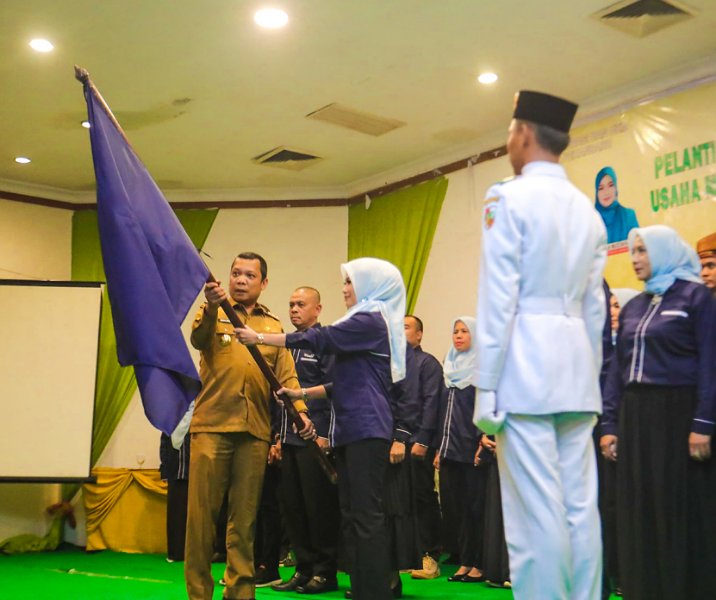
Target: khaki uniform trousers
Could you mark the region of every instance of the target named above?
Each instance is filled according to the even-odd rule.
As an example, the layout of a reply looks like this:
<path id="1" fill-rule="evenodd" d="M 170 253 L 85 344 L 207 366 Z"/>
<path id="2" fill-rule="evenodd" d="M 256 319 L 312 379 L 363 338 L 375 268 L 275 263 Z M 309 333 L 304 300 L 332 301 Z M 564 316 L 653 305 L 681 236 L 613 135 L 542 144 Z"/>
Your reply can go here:
<path id="1" fill-rule="evenodd" d="M 227 564 L 225 573 L 226 587 L 224 599 L 252 599 L 255 595 L 254 577 L 255 573 L 253 552 L 256 517 L 262 488 L 269 444 L 245 432 L 213 433 L 191 433 L 191 452 L 189 480 L 185 568 L 186 587 L 190 600 L 212 600 L 214 583 L 211 571 L 211 560 L 214 550 L 215 527 L 226 490 L 228 489 L 227 550 Z"/>

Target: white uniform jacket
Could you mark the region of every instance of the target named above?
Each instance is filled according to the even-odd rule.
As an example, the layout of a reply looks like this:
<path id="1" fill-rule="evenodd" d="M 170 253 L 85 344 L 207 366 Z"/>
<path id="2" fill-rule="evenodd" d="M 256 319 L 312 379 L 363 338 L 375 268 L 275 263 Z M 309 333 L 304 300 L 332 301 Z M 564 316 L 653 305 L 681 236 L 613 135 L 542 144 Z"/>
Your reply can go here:
<path id="1" fill-rule="evenodd" d="M 606 231 L 593 203 L 569 181 L 562 166 L 548 162 L 532 162 L 525 166 L 521 176 L 491 187 L 485 201 L 477 315 L 478 362 L 475 384 L 478 389 L 496 391 L 497 411 L 536 415 L 576 411 L 601 413 L 601 398 L 598 379 L 602 360 L 601 339 L 606 313 L 602 276 L 606 258 Z"/>

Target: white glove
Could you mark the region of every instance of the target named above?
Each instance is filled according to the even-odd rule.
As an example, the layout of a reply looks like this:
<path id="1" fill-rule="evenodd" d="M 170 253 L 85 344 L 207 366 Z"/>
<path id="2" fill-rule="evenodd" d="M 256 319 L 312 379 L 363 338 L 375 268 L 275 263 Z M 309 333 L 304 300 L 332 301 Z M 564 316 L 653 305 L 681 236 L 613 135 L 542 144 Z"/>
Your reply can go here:
<path id="1" fill-rule="evenodd" d="M 502 428 L 505 418 L 505 412 L 496 410 L 496 396 L 495 391 L 479 390 L 478 388 L 476 395 L 473 422 L 480 430 L 489 435 L 495 434 Z"/>

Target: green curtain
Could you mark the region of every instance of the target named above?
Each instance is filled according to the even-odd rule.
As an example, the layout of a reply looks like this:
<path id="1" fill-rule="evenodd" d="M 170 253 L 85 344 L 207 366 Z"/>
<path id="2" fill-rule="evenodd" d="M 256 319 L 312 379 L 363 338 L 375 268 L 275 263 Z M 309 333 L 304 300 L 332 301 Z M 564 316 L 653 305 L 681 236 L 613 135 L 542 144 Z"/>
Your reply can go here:
<path id="1" fill-rule="evenodd" d="M 133 367 L 120 367 L 116 354 L 116 341 L 112 321 L 108 294 L 104 293 L 103 298 L 98 361 L 97 382 L 95 401 L 95 414 L 91 463 L 93 467 L 101 455 L 134 393 L 136 386 Z M 104 281 L 105 277 L 101 254 L 96 211 L 76 211 L 73 216 L 72 249 L 72 279 L 76 281 Z M 196 247 L 202 248 L 218 212 L 218 209 L 206 210 L 179 209 L 174 211 L 185 230 Z"/>
<path id="2" fill-rule="evenodd" d="M 406 312 L 411 313 L 415 307 L 441 209 L 449 181 L 443 176 L 387 194 L 372 201 L 368 209 L 364 203 L 352 205 L 349 209 L 348 260 L 365 256 L 370 256 L 390 261 L 400 269 L 406 286 Z"/>

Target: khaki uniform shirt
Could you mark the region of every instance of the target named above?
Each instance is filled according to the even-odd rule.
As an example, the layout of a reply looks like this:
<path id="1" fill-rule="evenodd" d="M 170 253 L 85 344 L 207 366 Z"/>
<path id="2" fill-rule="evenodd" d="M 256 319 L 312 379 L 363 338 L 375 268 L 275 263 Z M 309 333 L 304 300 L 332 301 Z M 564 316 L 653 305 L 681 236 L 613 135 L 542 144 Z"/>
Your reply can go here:
<path id="1" fill-rule="evenodd" d="M 220 307 L 215 318 L 205 312 L 206 303 L 198 312 L 193 325 L 191 337 L 192 345 L 201 351 L 200 374 L 203 386 L 197 398 L 190 429 L 191 433 L 202 432 L 248 432 L 259 439 L 270 442 L 270 407 L 271 393 L 269 384 L 245 346 L 239 342 L 234 333 L 234 328 Z M 287 388 L 300 389 L 292 357 L 287 349 L 260 345 L 259 349 L 281 384 Z M 249 316 L 242 305 L 233 305 L 242 321 L 259 333 L 281 333 L 283 329 L 278 318 L 269 312 L 265 306 L 257 303 Z M 305 403 L 296 400 L 295 405 L 298 410 L 306 410 Z"/>

